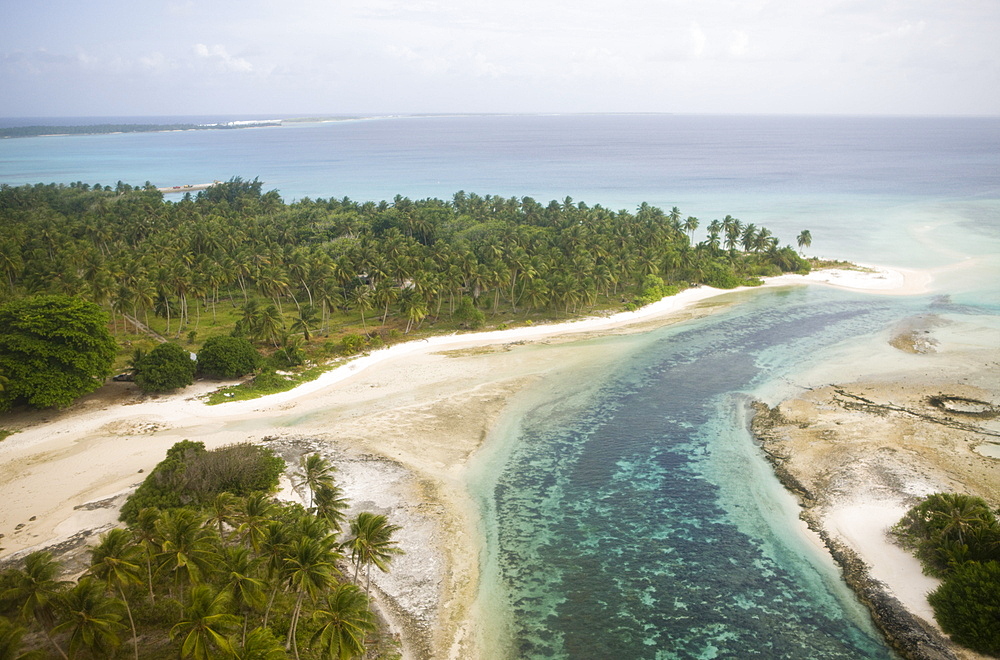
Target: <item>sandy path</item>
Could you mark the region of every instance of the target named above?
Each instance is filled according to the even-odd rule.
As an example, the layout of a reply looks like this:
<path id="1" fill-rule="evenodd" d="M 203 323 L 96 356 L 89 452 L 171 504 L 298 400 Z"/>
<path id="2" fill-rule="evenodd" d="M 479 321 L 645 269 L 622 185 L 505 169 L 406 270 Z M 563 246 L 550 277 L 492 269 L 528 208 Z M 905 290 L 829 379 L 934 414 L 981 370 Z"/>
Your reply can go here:
<path id="1" fill-rule="evenodd" d="M 378 479 L 361 479 L 351 497 L 396 512 L 406 500 L 418 502 L 400 513 L 400 524 L 423 530 L 407 550 L 424 563 L 437 561 L 441 568 L 397 588 L 397 592 L 415 589 L 423 595 L 397 599 L 403 610 L 425 608 L 427 600 L 436 600 L 433 620 L 407 624 L 408 632 L 421 639 L 411 648 L 414 656 L 476 658 L 482 631 L 473 610 L 478 589 L 481 542 L 477 508 L 464 485 L 468 463 L 517 392 L 580 360 L 580 348 L 560 341 L 663 324 L 707 313 L 698 303 L 730 292 L 701 286 L 636 311 L 567 323 L 464 335 L 441 336 L 375 351 L 294 390 L 252 401 L 206 406 L 197 397 L 217 384 L 197 384 L 179 394 L 142 400 L 124 397 L 130 405 L 110 404 L 93 397 L 64 412 L 53 412 L 0 443 L 0 529 L 4 556 L 63 541 L 82 530 L 112 526 L 122 499 L 164 455 L 169 446 L 182 439 L 202 440 L 210 448 L 245 440 L 310 438 L 343 455 L 344 480 L 352 482 L 350 465 L 368 454 L 391 460 L 387 469 L 376 472 L 386 478 L 386 496 L 377 496 Z M 927 292 L 930 281 L 925 273 L 875 269 L 871 272 L 830 271 L 771 279 L 765 287 L 815 283 L 881 293 L 906 294 Z M 19 423 L 16 418 L 3 421 L 9 429 Z M 411 611 L 402 618 L 420 619 L 420 613 Z M 391 581 L 385 589 L 393 599 Z M 396 572 L 406 574 L 405 563 Z"/>

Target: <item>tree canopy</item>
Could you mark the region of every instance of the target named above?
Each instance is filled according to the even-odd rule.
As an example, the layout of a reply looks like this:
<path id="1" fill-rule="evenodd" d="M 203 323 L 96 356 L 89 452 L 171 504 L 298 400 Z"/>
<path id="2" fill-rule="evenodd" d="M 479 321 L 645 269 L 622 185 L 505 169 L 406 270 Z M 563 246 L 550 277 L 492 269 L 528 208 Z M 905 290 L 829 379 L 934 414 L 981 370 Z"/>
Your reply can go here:
<path id="1" fill-rule="evenodd" d="M 175 343 L 166 342 L 157 346 L 140 360 L 138 366 L 135 377 L 135 381 L 144 391 L 153 392 L 164 392 L 184 387 L 192 383 L 196 372 L 196 363 L 191 357 L 190 353 Z"/>
<path id="2" fill-rule="evenodd" d="M 76 398 L 97 389 L 110 374 L 117 347 L 107 327 L 108 316 L 98 305 L 79 298 L 66 295 L 39 295 L 10 301 L 0 306 L 0 373 L 5 379 L 0 395 L 0 411 L 21 400 L 34 407 L 66 406 Z"/>
<path id="3" fill-rule="evenodd" d="M 250 373 L 259 367 L 261 363 L 261 356 L 250 341 L 242 337 L 222 336 L 208 338 L 197 355 L 197 368 L 199 373 L 212 378 L 236 378 Z"/>

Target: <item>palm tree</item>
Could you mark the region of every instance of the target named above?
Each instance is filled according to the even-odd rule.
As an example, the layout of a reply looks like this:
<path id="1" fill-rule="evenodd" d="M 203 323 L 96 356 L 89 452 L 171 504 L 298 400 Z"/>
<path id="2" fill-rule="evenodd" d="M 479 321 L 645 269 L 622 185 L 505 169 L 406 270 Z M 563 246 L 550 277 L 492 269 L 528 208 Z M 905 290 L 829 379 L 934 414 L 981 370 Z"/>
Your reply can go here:
<path id="1" fill-rule="evenodd" d="M 339 554 L 331 549 L 327 544 L 308 537 L 301 537 L 292 542 L 286 557 L 284 568 L 288 583 L 296 593 L 296 601 L 293 610 L 285 649 L 293 648 L 296 660 L 298 660 L 297 637 L 297 626 L 301 613 L 303 602 L 307 595 L 312 601 L 323 591 L 329 588 L 334 583 L 337 572 L 335 561 L 339 558 Z"/>
<path id="2" fill-rule="evenodd" d="M 23 570 L 14 570 L 10 582 L 11 586 L 0 594 L 0 599 L 14 603 L 18 608 L 21 619 L 26 622 L 33 619 L 41 625 L 48 639 L 61 655 L 66 658 L 66 654 L 50 635 L 49 631 L 55 622 L 55 613 L 57 601 L 67 582 L 55 580 L 60 568 L 49 551 L 38 551 L 28 555 L 25 559 L 25 566 Z"/>
<path id="3" fill-rule="evenodd" d="M 949 539 L 954 533 L 959 544 L 965 544 L 964 534 L 976 527 L 983 525 L 986 518 L 989 514 L 989 509 L 983 505 L 982 501 L 972 496 L 956 493 L 945 493 L 936 495 L 937 501 L 929 516 L 937 528 L 937 533 L 944 539 Z"/>
<path id="4" fill-rule="evenodd" d="M 299 311 L 299 317 L 292 321 L 291 332 L 301 332 L 305 341 L 309 342 L 311 338 L 309 326 L 315 322 L 318 313 L 311 303 L 301 307 Z"/>
<path id="5" fill-rule="evenodd" d="M 210 660 L 213 656 L 212 648 L 220 650 L 224 654 L 231 655 L 233 651 L 231 641 L 225 636 L 239 625 L 239 618 L 229 612 L 229 598 L 225 590 L 215 593 L 209 585 L 196 585 L 191 592 L 191 603 L 184 611 L 184 618 L 172 627 L 169 633 L 171 640 L 184 636 L 180 652 L 180 658 L 192 658 L 196 660 Z"/>
<path id="6" fill-rule="evenodd" d="M 217 525 L 220 538 L 225 542 L 225 525 L 232 522 L 238 505 L 240 501 L 238 497 L 231 493 L 223 491 L 217 494 L 209 506 L 208 510 L 209 514 L 206 523 Z"/>
<path id="7" fill-rule="evenodd" d="M 345 512 L 349 507 L 349 502 L 343 495 L 341 489 L 334 485 L 320 485 L 314 494 L 316 515 L 327 522 L 329 529 L 339 531 L 346 520 Z"/>
<path id="8" fill-rule="evenodd" d="M 159 566 L 158 570 L 173 574 L 175 585 L 179 586 L 181 583 L 198 584 L 206 573 L 210 572 L 215 564 L 216 556 L 212 540 L 212 533 L 202 527 L 202 521 L 195 511 L 188 509 L 167 510 L 156 523 L 157 532 L 161 540 L 160 551 L 157 555 Z"/>
<path id="9" fill-rule="evenodd" d="M 0 617 L 0 659 L 5 660 L 42 660 L 43 656 L 41 651 L 35 650 L 22 652 L 22 639 L 26 632 L 25 628 L 16 625 Z"/>
<path id="10" fill-rule="evenodd" d="M 248 633 L 242 645 L 233 645 L 233 660 L 284 660 L 288 658 L 287 653 L 269 628 L 258 627 Z"/>
<path id="11" fill-rule="evenodd" d="M 320 643 L 325 652 L 325 656 L 333 660 L 346 660 L 365 654 L 364 642 L 366 635 L 377 630 L 373 614 L 369 611 L 368 599 L 355 584 L 340 584 L 326 596 L 322 604 L 313 612 L 312 620 L 317 629 L 312 638 L 311 644 Z"/>
<path id="12" fill-rule="evenodd" d="M 811 232 L 808 230 L 802 230 L 797 237 L 797 244 L 801 252 L 803 247 L 811 247 Z"/>
<path id="13" fill-rule="evenodd" d="M 249 542 L 254 551 L 258 551 L 272 517 L 274 505 L 270 498 L 264 492 L 254 492 L 242 500 L 242 507 L 236 515 L 240 523 L 237 531 L 241 542 Z"/>
<path id="14" fill-rule="evenodd" d="M 262 608 L 265 603 L 265 586 L 264 582 L 252 576 L 257 572 L 258 560 L 251 559 L 248 548 L 238 547 L 224 547 L 219 567 L 222 587 L 228 594 L 234 607 L 242 618 L 242 643 L 246 642 L 248 619 L 251 612 Z"/>
<path id="15" fill-rule="evenodd" d="M 350 297 L 350 303 L 355 309 L 359 310 L 365 334 L 367 334 L 367 329 L 365 317 L 365 311 L 372 309 L 372 302 L 371 288 L 365 284 L 361 284 L 352 291 Z"/>
<path id="16" fill-rule="evenodd" d="M 117 631 L 126 627 L 120 622 L 121 616 L 122 601 L 107 597 L 103 586 L 95 579 L 85 576 L 61 598 L 61 606 L 65 620 L 53 628 L 53 632 L 58 634 L 66 632 L 70 634 L 68 648 L 71 656 L 75 657 L 82 646 L 95 655 L 108 658 L 121 643 Z"/>
<path id="17" fill-rule="evenodd" d="M 281 586 L 280 579 L 291 540 L 291 537 L 285 524 L 276 520 L 271 520 L 263 527 L 259 544 L 260 557 L 263 561 L 266 578 L 266 582 L 272 585 L 271 592 L 264 615 L 263 626 L 267 626 L 272 605 L 277 593 Z"/>
<path id="18" fill-rule="evenodd" d="M 694 232 L 698 227 L 700 223 L 699 219 L 690 215 L 684 222 L 682 226 L 684 230 L 689 233 L 689 242 L 692 246 L 694 243 Z"/>
<path id="19" fill-rule="evenodd" d="M 100 543 L 91 552 L 91 566 L 88 573 L 104 583 L 107 589 L 117 590 L 128 615 L 133 637 L 134 656 L 138 660 L 138 647 L 137 632 L 129 603 L 125 594 L 125 587 L 144 583 L 139 563 L 142 555 L 142 549 L 133 543 L 133 536 L 124 529 L 117 528 L 111 530 L 102 537 Z"/>
<path id="20" fill-rule="evenodd" d="M 300 457 L 300 472 L 298 476 L 299 486 L 305 486 L 310 490 L 309 508 L 313 508 L 315 492 L 322 486 L 333 487 L 333 475 L 335 468 L 324 458 L 318 452 Z"/>
<path id="21" fill-rule="evenodd" d="M 131 529 L 132 534 L 142 549 L 146 564 L 148 586 L 150 602 L 155 602 L 155 595 L 153 587 L 153 559 L 160 545 L 160 539 L 157 529 L 157 522 L 160 517 L 160 509 L 148 507 L 140 510 L 136 522 Z"/>
<path id="22" fill-rule="evenodd" d="M 355 564 L 355 582 L 357 581 L 359 570 L 362 565 L 366 565 L 366 596 L 370 587 L 370 569 L 373 564 L 384 572 L 388 572 L 388 565 L 394 556 L 402 554 L 404 551 L 396 546 L 396 542 L 392 540 L 392 535 L 402 528 L 388 523 L 386 515 L 378 515 L 362 511 L 351 523 L 350 528 L 351 539 L 344 543 L 344 547 L 350 548 L 352 560 Z"/>

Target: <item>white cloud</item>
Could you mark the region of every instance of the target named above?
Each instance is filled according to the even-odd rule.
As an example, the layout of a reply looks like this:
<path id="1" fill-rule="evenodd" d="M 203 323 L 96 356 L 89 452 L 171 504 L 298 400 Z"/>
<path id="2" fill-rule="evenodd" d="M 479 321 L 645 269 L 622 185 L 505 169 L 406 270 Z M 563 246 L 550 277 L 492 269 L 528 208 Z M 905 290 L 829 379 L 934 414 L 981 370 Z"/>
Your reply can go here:
<path id="1" fill-rule="evenodd" d="M 730 54 L 736 57 L 743 57 L 747 54 L 750 38 L 746 31 L 739 30 L 735 30 L 729 47 Z"/>
<path id="2" fill-rule="evenodd" d="M 176 68 L 176 64 L 170 60 L 161 52 L 154 52 L 139 58 L 139 63 L 141 67 L 151 71 L 161 71 L 170 70 Z"/>
<path id="3" fill-rule="evenodd" d="M 194 45 L 194 52 L 198 57 L 215 63 L 220 71 L 226 72 L 249 73 L 253 71 L 253 67 L 251 63 L 243 58 L 231 56 L 222 45 L 215 45 L 211 47 L 204 44 L 199 43 Z"/>
<path id="4" fill-rule="evenodd" d="M 689 37 L 691 44 L 691 55 L 696 58 L 700 58 L 704 55 L 707 43 L 707 36 L 698 23 L 694 22 L 689 29 Z"/>

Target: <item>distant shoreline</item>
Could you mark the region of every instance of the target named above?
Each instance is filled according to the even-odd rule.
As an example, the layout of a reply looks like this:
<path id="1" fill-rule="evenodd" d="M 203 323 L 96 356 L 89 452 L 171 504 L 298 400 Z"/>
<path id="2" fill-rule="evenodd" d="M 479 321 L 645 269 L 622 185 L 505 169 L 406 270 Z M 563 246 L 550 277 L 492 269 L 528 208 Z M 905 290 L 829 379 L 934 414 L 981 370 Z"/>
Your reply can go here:
<path id="1" fill-rule="evenodd" d="M 102 124 L 65 126 L 55 125 L 41 125 L 6 127 L 0 128 L 0 138 L 49 137 L 76 135 L 98 135 L 132 133 L 184 131 L 195 130 L 227 130 L 243 128 L 280 127 L 283 120 L 254 120 L 199 124 L 190 123 L 172 124 Z"/>

